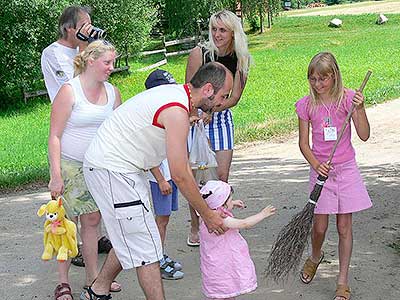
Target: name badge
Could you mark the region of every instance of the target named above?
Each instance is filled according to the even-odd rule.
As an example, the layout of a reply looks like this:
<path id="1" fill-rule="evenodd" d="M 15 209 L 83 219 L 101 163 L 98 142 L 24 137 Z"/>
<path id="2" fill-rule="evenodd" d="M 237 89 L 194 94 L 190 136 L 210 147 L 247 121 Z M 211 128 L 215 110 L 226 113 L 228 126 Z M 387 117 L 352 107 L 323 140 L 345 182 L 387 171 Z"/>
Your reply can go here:
<path id="1" fill-rule="evenodd" d="M 337 139 L 337 132 L 336 127 L 325 127 L 324 130 L 324 140 L 327 141 L 336 141 Z"/>
<path id="2" fill-rule="evenodd" d="M 327 141 L 336 141 L 337 139 L 337 131 L 336 127 L 325 127 L 324 130 L 324 140 Z"/>

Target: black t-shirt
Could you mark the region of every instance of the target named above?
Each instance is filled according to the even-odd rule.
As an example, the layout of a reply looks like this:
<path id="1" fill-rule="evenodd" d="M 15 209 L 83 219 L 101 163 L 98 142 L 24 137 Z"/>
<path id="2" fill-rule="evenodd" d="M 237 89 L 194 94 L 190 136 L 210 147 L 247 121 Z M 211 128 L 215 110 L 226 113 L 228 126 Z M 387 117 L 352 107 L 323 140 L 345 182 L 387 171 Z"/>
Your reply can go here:
<path id="1" fill-rule="evenodd" d="M 215 57 L 215 61 L 220 63 L 222 64 L 232 72 L 234 78 L 236 73 L 237 67 L 237 58 L 235 52 L 233 54 L 229 54 L 225 56 L 217 56 Z M 203 64 L 206 63 L 211 62 L 211 58 L 208 52 L 205 56 L 205 52 L 208 50 L 206 48 L 202 47 L 201 48 L 203 56 Z"/>

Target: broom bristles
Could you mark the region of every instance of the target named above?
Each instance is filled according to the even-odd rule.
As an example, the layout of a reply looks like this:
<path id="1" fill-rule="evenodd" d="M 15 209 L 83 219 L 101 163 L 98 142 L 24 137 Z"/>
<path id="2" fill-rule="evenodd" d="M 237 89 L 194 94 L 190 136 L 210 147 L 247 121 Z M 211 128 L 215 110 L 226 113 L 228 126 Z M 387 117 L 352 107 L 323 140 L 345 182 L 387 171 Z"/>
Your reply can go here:
<path id="1" fill-rule="evenodd" d="M 289 274 L 294 273 L 297 271 L 304 250 L 308 243 L 308 238 L 311 231 L 315 205 L 311 203 L 307 203 L 303 210 L 295 215 L 291 220 L 279 233 L 274 244 L 273 244 L 270 255 L 267 262 L 266 272 L 266 276 L 271 278 L 278 283 L 287 281 Z"/>

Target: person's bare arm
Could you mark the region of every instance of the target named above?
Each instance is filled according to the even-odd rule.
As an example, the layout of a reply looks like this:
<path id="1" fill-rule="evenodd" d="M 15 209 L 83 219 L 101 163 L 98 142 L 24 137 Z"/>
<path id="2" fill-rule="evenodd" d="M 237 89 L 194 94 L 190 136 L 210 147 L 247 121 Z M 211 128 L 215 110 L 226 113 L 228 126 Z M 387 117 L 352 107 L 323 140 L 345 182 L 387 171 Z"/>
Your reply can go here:
<path id="1" fill-rule="evenodd" d="M 298 118 L 299 126 L 299 146 L 302 153 L 305 158 L 313 169 L 319 174 L 324 176 L 328 176 L 328 171 L 329 173 L 330 168 L 329 164 L 326 162 L 321 162 L 316 158 L 312 152 L 309 141 L 309 122 L 300 118 Z"/>
<path id="2" fill-rule="evenodd" d="M 159 167 L 155 167 L 151 169 L 150 170 L 150 171 L 156 180 L 162 195 L 167 195 L 172 193 L 172 188 L 168 181 L 167 182 L 161 172 Z"/>
<path id="3" fill-rule="evenodd" d="M 232 91 L 230 96 L 227 100 L 223 102 L 221 106 L 214 108 L 214 112 L 224 111 L 223 110 L 236 106 L 240 99 L 244 89 L 247 81 L 247 77 L 239 71 L 237 71 L 235 75 Z"/>
<path id="4" fill-rule="evenodd" d="M 187 65 L 186 67 L 185 80 L 186 83 L 189 83 L 193 76 L 198 70 L 202 65 L 203 61 L 202 54 L 202 52 L 199 46 L 196 46 L 196 47 L 192 49 L 189 55 Z"/>
<path id="5" fill-rule="evenodd" d="M 48 146 L 50 169 L 50 181 L 48 186 L 52 197 L 56 197 L 62 194 L 64 190 L 64 185 L 61 173 L 61 138 L 67 121 L 71 114 L 74 98 L 71 86 L 67 85 L 62 86 L 55 99 L 52 105 L 50 124 L 50 129 L 48 142 Z"/>
<path id="6" fill-rule="evenodd" d="M 185 80 L 186 83 L 189 83 L 193 76 L 202 65 L 202 52 L 200 48 L 201 47 L 196 46 L 196 47 L 192 49 L 189 55 L 187 65 L 186 67 Z M 191 121 L 198 120 L 197 113 L 198 113 L 197 109 L 193 109 L 190 113 Z"/>
<path id="7" fill-rule="evenodd" d="M 269 205 L 266 207 L 260 212 L 244 219 L 240 219 L 229 217 L 225 218 L 224 221 L 224 225 L 229 228 L 236 229 L 245 229 L 253 227 L 255 225 L 264 219 L 270 216 L 275 214 L 276 210 L 273 206 Z"/>
<path id="8" fill-rule="evenodd" d="M 187 145 L 187 138 L 189 130 L 189 126 L 188 113 L 180 107 L 171 107 L 160 113 L 158 120 L 159 123 L 163 125 L 166 131 L 166 137 L 167 157 L 172 178 L 185 198 L 189 201 L 192 207 L 201 215 L 207 226 L 210 232 L 222 233 L 226 231 L 223 225 L 223 220 L 219 213 L 210 209 L 202 198 L 192 173 L 188 162 Z"/>
<path id="9" fill-rule="evenodd" d="M 357 91 L 355 95 L 352 100 L 352 101 L 355 106 L 354 112 L 352 113 L 352 117 L 355 128 L 357 133 L 359 137 L 362 141 L 366 141 L 369 139 L 370 133 L 370 127 L 368 119 L 366 114 L 364 102 L 364 97 L 362 93 L 358 91 Z"/>
<path id="10" fill-rule="evenodd" d="M 115 96 L 115 100 L 113 108 L 114 110 L 119 106 L 120 106 L 122 102 L 121 101 L 121 96 L 120 92 L 118 88 L 114 86 Z"/>

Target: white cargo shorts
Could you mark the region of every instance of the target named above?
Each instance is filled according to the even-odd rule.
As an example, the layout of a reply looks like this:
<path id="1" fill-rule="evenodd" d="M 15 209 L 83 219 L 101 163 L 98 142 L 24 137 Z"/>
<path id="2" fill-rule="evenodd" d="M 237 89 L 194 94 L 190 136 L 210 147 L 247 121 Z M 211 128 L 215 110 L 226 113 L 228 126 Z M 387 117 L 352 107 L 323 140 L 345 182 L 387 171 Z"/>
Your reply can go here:
<path id="1" fill-rule="evenodd" d="M 133 173 L 120 173 L 107 170 L 88 167 L 84 167 L 84 175 L 87 186 L 95 201 L 100 210 L 108 235 L 115 251 L 117 257 L 121 264 L 123 269 L 129 269 L 146 265 L 159 261 L 163 256 L 162 246 L 160 237 L 157 226 L 150 207 L 150 197 L 147 178 L 143 172 Z"/>

